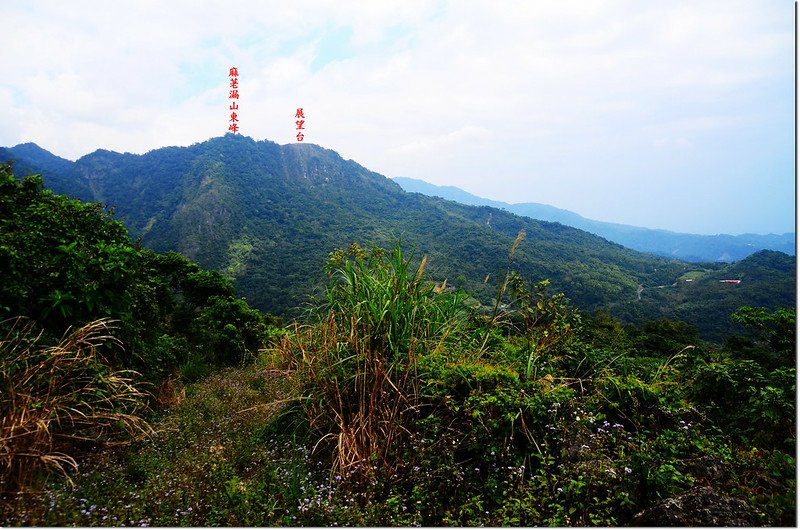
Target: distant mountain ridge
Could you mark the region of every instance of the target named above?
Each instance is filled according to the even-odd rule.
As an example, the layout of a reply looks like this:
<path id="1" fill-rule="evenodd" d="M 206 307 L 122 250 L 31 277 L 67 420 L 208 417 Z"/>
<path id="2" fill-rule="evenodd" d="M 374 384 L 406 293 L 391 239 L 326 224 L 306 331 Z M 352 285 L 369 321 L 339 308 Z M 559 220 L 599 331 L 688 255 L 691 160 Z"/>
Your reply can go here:
<path id="1" fill-rule="evenodd" d="M 653 229 L 588 219 L 571 211 L 539 203 L 518 203 L 512 204 L 479 197 L 454 186 L 438 186 L 421 180 L 404 177 L 393 178 L 404 190 L 442 198 L 465 204 L 479 206 L 490 206 L 535 219 L 559 223 L 587 231 L 632 249 L 693 262 L 735 262 L 761 250 L 775 250 L 791 255 L 795 255 L 795 233 L 760 235 L 756 234 L 730 235 L 702 235 L 682 233 L 659 229 Z"/>
<path id="2" fill-rule="evenodd" d="M 185 147 L 165 147 L 140 155 L 99 149 L 71 163 L 32 144 L 0 149 L 0 161 L 12 160 L 17 177 L 40 172 L 45 185 L 59 193 L 106 204 L 144 246 L 160 252 L 175 250 L 207 267 L 227 274 L 252 306 L 282 316 L 296 316 L 314 294 L 320 295 L 326 281 L 323 266 L 331 250 L 357 242 L 366 248 L 391 245 L 398 240 L 419 259 L 427 255 L 427 270 L 433 279 L 459 285 L 484 303 L 493 300 L 499 275 L 510 266 L 529 281 L 550 280 L 553 292 L 563 292 L 583 311 L 606 309 L 624 321 L 634 323 L 657 318 L 681 319 L 696 325 L 704 338 L 721 339 L 735 328 L 728 316 L 742 305 L 795 306 L 794 258 L 781 253 L 765 251 L 735 264 L 707 263 L 700 265 L 634 251 L 577 228 L 521 216 L 489 206 L 471 206 L 403 191 L 399 184 L 329 150 L 313 144 L 280 144 L 229 134 Z M 509 250 L 520 229 L 528 234 L 509 264 Z M 717 279 L 743 279 L 741 284 L 722 284 Z M 694 274 L 692 283 L 678 281 L 687 273 Z"/>

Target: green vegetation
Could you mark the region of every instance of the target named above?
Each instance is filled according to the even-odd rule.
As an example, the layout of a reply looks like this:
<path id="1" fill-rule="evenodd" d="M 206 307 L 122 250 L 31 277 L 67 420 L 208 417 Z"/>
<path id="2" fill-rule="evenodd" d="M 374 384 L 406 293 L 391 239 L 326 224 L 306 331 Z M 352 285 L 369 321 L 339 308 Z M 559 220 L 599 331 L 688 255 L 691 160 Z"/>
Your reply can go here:
<path id="1" fill-rule="evenodd" d="M 279 321 L 252 309 L 241 299 L 235 298 L 231 281 L 219 273 L 204 270 L 175 252 L 157 254 L 131 242 L 123 225 L 96 204 L 86 204 L 43 190 L 40 177 L 27 177 L 22 182 L 15 179 L 7 165 L 0 168 L 0 268 L 4 280 L 0 287 L 0 331 L 8 330 L 17 316 L 27 317 L 37 333 L 42 332 L 46 341 L 51 343 L 71 327 L 79 327 L 99 318 L 118 321 L 118 338 L 125 346 L 124 350 L 110 350 L 104 353 L 113 367 L 138 370 L 149 380 L 158 382 L 182 366 L 207 374 L 206 366 L 237 364 L 258 350 L 264 338 Z"/>
<path id="2" fill-rule="evenodd" d="M 232 284 L 219 273 L 206 271 L 176 253 L 156 254 L 130 242 L 120 224 L 99 209 L 43 191 L 37 178 L 15 181 L 7 167 L 0 175 L 0 273 L 11 280 L 0 285 L 4 340 L 0 344 L 0 406 L 0 519 L 4 525 L 97 526 L 459 525 L 466 526 L 604 526 L 633 524 L 638 513 L 701 484 L 750 505 L 749 525 L 795 525 L 795 310 L 742 306 L 728 318 L 740 330 L 719 346 L 704 342 L 693 325 L 667 318 L 627 326 L 603 310 L 591 313 L 577 309 L 549 281 L 523 271 L 540 236 L 520 229 L 501 253 L 491 258 L 495 272 L 483 288 L 494 296 L 483 302 L 435 274 L 428 253 L 354 245 L 331 252 L 318 263 L 324 283 L 317 303 L 286 329 L 235 296 Z M 238 239 L 235 267 L 250 267 L 249 249 L 263 243 L 255 237 Z M 592 267 L 581 266 L 574 277 L 594 278 Z M 782 256 L 759 255 L 754 258 L 771 263 Z"/>
<path id="3" fill-rule="evenodd" d="M 56 470 L 64 473 L 77 466 L 75 455 L 89 442 L 112 442 L 114 432 L 147 431 L 144 413 L 148 405 L 169 400 L 170 381 L 181 378 L 185 381 L 200 379 L 219 366 L 240 364 L 255 354 L 276 331 L 276 320 L 249 307 L 244 300 L 234 298 L 231 282 L 218 273 L 205 271 L 176 253 L 159 255 L 131 243 L 123 226 L 95 204 L 84 204 L 43 190 L 38 176 L 17 182 L 7 165 L 0 169 L 0 338 L 0 347 L 0 409 L 4 421 L 0 425 L 0 478 L 2 489 L 27 487 L 39 480 L 42 470 Z"/>
<path id="4" fill-rule="evenodd" d="M 615 315 L 623 320 L 641 323 L 634 315 L 626 318 L 625 313 L 647 315 L 649 320 L 663 318 L 693 323 L 703 339 L 721 344 L 731 335 L 736 333 L 742 328 L 729 317 L 743 305 L 756 306 L 772 311 L 785 307 L 794 307 L 796 288 L 794 282 L 795 258 L 779 252 L 765 250 L 756 253 L 739 262 L 708 270 L 691 282 L 681 280 L 666 282 L 662 288 L 646 286 L 641 301 L 619 305 Z M 725 279 L 740 279 L 741 283 L 721 283 Z"/>
<path id="5" fill-rule="evenodd" d="M 525 278 L 548 279 L 555 292 L 563 292 L 577 308 L 589 312 L 604 309 L 628 325 L 659 319 L 682 320 L 695 324 L 701 338 L 720 343 L 737 329 L 728 316 L 744 304 L 774 309 L 795 304 L 794 259 L 779 253 L 752 256 L 738 264 L 695 264 L 636 252 L 569 226 L 519 216 L 497 208 L 470 206 L 405 192 L 396 183 L 330 151 L 311 144 L 282 146 L 237 135 L 229 135 L 182 148 L 161 148 L 139 156 L 100 150 L 71 163 L 29 145 L 6 151 L 20 161 L 19 172 L 33 167 L 44 175 L 44 183 L 56 191 L 105 203 L 145 247 L 158 252 L 177 251 L 208 269 L 230 275 L 234 287 L 252 307 L 288 318 L 300 317 L 312 296 L 324 294 L 326 278 L 320 269 L 331 249 L 355 240 L 367 247 L 390 247 L 398 240 L 415 244 L 418 253 L 428 256 L 427 268 L 432 277 L 459 286 L 486 305 L 495 298 L 496 272 L 504 267 L 503 258 L 519 231 L 525 229 L 528 241 L 516 253 L 515 270 Z M 708 269 L 707 279 L 671 287 L 685 271 Z M 719 284 L 721 278 L 743 278 L 742 285 Z"/>
<path id="6" fill-rule="evenodd" d="M 692 270 L 688 271 L 677 279 L 678 282 L 683 281 L 695 281 L 700 279 L 704 277 L 706 273 L 711 272 L 707 268 L 702 270 Z"/>

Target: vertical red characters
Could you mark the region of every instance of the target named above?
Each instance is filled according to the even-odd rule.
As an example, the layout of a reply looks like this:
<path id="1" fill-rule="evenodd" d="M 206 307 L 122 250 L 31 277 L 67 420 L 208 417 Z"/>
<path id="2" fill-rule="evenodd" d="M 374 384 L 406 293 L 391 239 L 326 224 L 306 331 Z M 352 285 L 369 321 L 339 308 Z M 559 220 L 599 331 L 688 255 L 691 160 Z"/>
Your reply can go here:
<path id="1" fill-rule="evenodd" d="M 303 133 L 305 120 L 304 112 L 302 107 L 296 109 L 295 119 L 295 123 L 297 132 L 296 137 L 297 141 L 299 142 L 303 141 L 304 137 Z"/>
<path id="2" fill-rule="evenodd" d="M 229 85 L 230 90 L 229 93 L 230 104 L 229 109 L 231 112 L 229 122 L 228 130 L 236 134 L 239 130 L 238 108 L 239 90 L 238 76 L 239 78 L 238 67 L 231 67 L 229 71 L 230 82 Z"/>

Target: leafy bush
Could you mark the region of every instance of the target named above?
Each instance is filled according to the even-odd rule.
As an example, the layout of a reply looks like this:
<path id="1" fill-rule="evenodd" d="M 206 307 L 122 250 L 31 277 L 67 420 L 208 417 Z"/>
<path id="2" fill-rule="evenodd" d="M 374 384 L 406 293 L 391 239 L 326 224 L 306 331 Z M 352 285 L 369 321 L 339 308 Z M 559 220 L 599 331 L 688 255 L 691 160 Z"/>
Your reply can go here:
<path id="1" fill-rule="evenodd" d="M 114 318 L 118 323 L 117 336 L 127 348 L 107 352 L 109 362 L 115 367 L 134 369 L 155 383 L 173 375 L 181 365 L 194 378 L 203 372 L 201 365 L 210 367 L 240 363 L 257 352 L 270 332 L 280 321 L 250 308 L 244 300 L 233 298 L 234 290 L 230 280 L 215 271 L 206 271 L 175 252 L 159 255 L 131 242 L 124 227 L 98 204 L 86 204 L 43 190 L 40 176 L 26 177 L 21 183 L 13 177 L 9 166 L 0 166 L 0 267 L 4 280 L 0 286 L 0 331 L 7 328 L 13 317 L 25 316 L 53 342 L 67 328 L 101 318 Z"/>
<path id="2" fill-rule="evenodd" d="M 207 299 L 205 307 L 193 323 L 195 342 L 205 346 L 206 352 L 216 365 L 228 366 L 242 363 L 257 352 L 264 345 L 268 325 L 264 316 L 260 311 L 250 308 L 244 300 L 231 297 L 212 296 Z"/>
<path id="3" fill-rule="evenodd" d="M 722 428 L 729 431 L 741 441 L 751 440 L 768 448 L 779 448 L 791 453 L 796 442 L 795 425 L 795 413 L 796 373 L 794 368 L 779 368 L 769 372 L 755 361 L 724 358 L 718 362 L 708 363 L 697 370 L 689 393 L 702 410 Z"/>
<path id="4" fill-rule="evenodd" d="M 726 341 L 726 345 L 733 355 L 738 358 L 751 359 L 769 369 L 795 366 L 796 320 L 794 309 L 778 309 L 769 313 L 765 308 L 745 306 L 738 309 L 730 318 L 736 322 L 744 326 L 747 332 L 746 336 L 731 337 Z"/>
<path id="5" fill-rule="evenodd" d="M 36 320 L 55 338 L 70 325 L 81 325 L 92 319 L 106 317 L 123 318 L 130 315 L 130 299 L 128 288 L 132 280 L 134 253 L 123 225 L 104 216 L 100 205 L 79 203 L 43 190 L 40 177 L 27 177 L 22 183 L 13 178 L 9 166 L 0 166 L 0 270 L 4 276 L 0 287 L 0 321 L 22 315 Z"/>

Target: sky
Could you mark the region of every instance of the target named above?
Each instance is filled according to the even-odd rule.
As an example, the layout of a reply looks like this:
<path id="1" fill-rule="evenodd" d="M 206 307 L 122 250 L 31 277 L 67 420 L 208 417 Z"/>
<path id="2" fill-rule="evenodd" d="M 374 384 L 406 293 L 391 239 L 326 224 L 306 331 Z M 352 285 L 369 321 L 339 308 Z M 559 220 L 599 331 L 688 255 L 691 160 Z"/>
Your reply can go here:
<path id="1" fill-rule="evenodd" d="M 32 142 L 71 161 L 100 148 L 140 154 L 164 146 L 185 146 L 227 133 L 230 122 L 230 67 L 238 68 L 240 134 L 281 144 L 296 143 L 296 108 L 304 108 L 304 143 L 316 143 L 387 177 L 403 176 L 461 188 L 476 195 L 507 202 L 537 202 L 565 208 L 592 219 L 699 234 L 781 233 L 795 230 L 795 5 L 791 0 L 693 0 L 689 1 L 593 0 L 455 1 L 425 0 L 159 1 L 3 0 L 0 7 L 3 29 L 0 33 L 0 147 Z"/>

